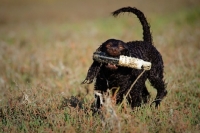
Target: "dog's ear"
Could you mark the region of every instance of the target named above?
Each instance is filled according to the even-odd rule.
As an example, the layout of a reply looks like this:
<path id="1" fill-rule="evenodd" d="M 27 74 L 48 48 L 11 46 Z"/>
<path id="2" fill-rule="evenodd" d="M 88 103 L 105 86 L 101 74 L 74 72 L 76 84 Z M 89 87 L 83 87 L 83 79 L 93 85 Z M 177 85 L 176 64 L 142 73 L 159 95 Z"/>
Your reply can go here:
<path id="1" fill-rule="evenodd" d="M 85 83 L 89 84 L 92 83 L 94 79 L 97 75 L 100 69 L 101 65 L 102 64 L 96 61 L 94 61 L 90 67 L 87 74 L 86 79 L 81 83 L 83 84 L 87 84 Z"/>
<path id="2" fill-rule="evenodd" d="M 108 39 L 107 41 L 103 42 L 97 50 L 97 51 L 106 52 L 107 48 L 108 47 L 113 45 L 113 43 L 117 40 L 113 39 Z"/>
<path id="3" fill-rule="evenodd" d="M 127 56 L 131 56 L 129 49 L 129 48 L 125 43 L 124 45 L 124 49 L 125 47 L 123 54 Z"/>
<path id="4" fill-rule="evenodd" d="M 102 43 L 96 51 L 106 52 L 106 49 L 107 41 L 103 43 Z"/>

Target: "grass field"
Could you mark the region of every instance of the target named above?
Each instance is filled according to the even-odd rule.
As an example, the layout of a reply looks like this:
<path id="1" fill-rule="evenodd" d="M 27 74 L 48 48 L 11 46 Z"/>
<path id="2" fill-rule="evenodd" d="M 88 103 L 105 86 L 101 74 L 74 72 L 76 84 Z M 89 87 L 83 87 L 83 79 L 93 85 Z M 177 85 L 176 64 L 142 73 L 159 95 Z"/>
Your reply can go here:
<path id="1" fill-rule="evenodd" d="M 113 0 L 102 1 L 87 0 L 83 1 L 61 0 L 57 1 L 51 0 L 41 0 L 31 1 L 19 0 L 18 2 L 12 1 L 1 0 L 0 9 L 0 117 L 0 132 L 104 132 L 143 133 L 174 132 L 179 133 L 187 132 L 196 133 L 200 132 L 200 5 L 199 0 L 178 0 L 174 1 L 154 0 L 156 2 L 136 0 L 134 2 L 130 0 L 121 1 L 117 2 Z M 116 115 L 113 119 L 113 116 L 105 113 L 105 118 L 103 123 L 101 118 L 97 116 L 93 116 L 89 108 L 94 99 L 93 94 L 93 84 L 89 85 L 82 85 L 80 84 L 85 78 L 88 69 L 92 62 L 92 55 L 95 49 L 103 42 L 109 38 L 117 38 L 125 41 L 138 40 L 142 39 L 142 28 L 137 18 L 133 15 L 124 15 L 114 19 L 109 13 L 123 6 L 134 6 L 142 10 L 147 17 L 150 23 L 153 36 L 154 44 L 163 56 L 165 68 L 165 79 L 168 83 L 168 96 L 163 100 L 159 109 L 150 108 L 149 106 L 155 97 L 156 93 L 155 89 L 150 86 L 148 82 L 146 83 L 152 96 L 151 102 L 133 111 L 128 107 L 124 110 L 118 110 L 118 106 L 113 106 Z M 83 102 L 82 109 L 66 106 L 66 99 L 72 96 L 76 96 Z"/>

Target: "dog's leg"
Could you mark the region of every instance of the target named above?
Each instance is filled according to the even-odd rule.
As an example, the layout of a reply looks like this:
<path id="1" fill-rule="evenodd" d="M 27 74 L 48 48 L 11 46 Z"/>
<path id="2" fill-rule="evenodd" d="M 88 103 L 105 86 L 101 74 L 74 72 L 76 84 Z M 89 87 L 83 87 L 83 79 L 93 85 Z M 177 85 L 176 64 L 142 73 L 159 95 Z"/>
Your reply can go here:
<path id="1" fill-rule="evenodd" d="M 103 104 L 103 100 L 104 102 L 103 98 L 103 94 L 101 92 L 95 91 L 94 90 L 95 100 L 95 107 L 97 111 Z"/>
<path id="2" fill-rule="evenodd" d="M 144 88 L 144 84 L 138 84 L 136 83 L 133 90 L 130 92 L 130 97 L 128 97 L 128 102 L 132 104 L 131 105 L 132 108 L 141 106 L 142 103 L 146 103 L 147 101 L 147 94 L 142 94 L 144 93 L 143 89 L 140 88 Z"/>
<path id="3" fill-rule="evenodd" d="M 142 91 L 142 97 L 143 103 L 147 103 L 149 101 L 150 95 L 145 85 Z"/>
<path id="4" fill-rule="evenodd" d="M 166 84 L 163 79 L 163 73 L 162 69 L 156 69 L 161 71 L 159 73 L 157 70 L 157 73 L 155 69 L 155 71 L 150 71 L 150 76 L 149 80 L 152 86 L 157 90 L 157 94 L 156 98 L 154 102 L 156 103 L 156 106 L 157 108 L 163 98 L 167 95 Z"/>
<path id="5" fill-rule="evenodd" d="M 97 110 L 100 109 L 103 103 L 104 102 L 102 97 L 103 93 L 105 93 L 107 91 L 108 87 L 106 79 L 101 77 L 103 75 L 97 75 L 96 81 L 94 86 L 95 98 L 95 102 L 96 100 L 95 105 L 95 107 Z"/>
<path id="6" fill-rule="evenodd" d="M 141 106 L 142 103 L 147 103 L 149 96 L 149 92 L 148 92 L 146 87 L 145 84 L 145 78 L 138 79 L 138 80 L 134 85 L 132 88 L 129 88 L 128 90 L 125 88 L 128 88 L 130 85 L 131 87 L 132 81 L 133 83 L 135 78 L 132 79 L 134 80 L 129 80 L 131 81 L 120 88 L 117 96 L 117 103 L 120 103 L 125 100 L 122 99 L 126 98 L 126 99 L 133 109 L 135 107 Z M 130 92 L 127 96 L 129 89 L 131 89 Z M 123 97 L 126 95 L 127 97 Z"/>

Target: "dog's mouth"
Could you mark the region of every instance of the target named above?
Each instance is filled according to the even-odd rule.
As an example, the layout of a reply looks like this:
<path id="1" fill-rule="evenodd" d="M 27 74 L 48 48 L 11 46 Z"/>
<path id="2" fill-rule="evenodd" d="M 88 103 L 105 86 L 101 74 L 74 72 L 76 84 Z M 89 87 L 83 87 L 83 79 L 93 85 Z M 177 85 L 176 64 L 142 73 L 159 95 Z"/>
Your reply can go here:
<path id="1" fill-rule="evenodd" d="M 116 64 L 112 63 L 106 63 L 105 66 L 107 69 L 113 70 L 117 70 L 118 68 L 118 66 Z M 118 54 L 114 56 L 110 54 L 107 54 L 107 56 L 113 58 L 117 58 L 118 59 L 119 58 L 120 54 Z"/>
<path id="2" fill-rule="evenodd" d="M 104 66 L 109 69 L 114 70 L 118 69 L 118 66 L 114 64 L 108 63 Z"/>

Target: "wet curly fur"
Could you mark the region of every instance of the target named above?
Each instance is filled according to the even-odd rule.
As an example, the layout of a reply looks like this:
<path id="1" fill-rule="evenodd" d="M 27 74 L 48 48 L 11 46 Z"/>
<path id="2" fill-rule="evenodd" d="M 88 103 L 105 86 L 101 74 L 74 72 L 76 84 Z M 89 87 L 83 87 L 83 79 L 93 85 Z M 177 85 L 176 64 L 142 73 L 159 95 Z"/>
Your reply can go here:
<path id="1" fill-rule="evenodd" d="M 167 92 L 166 87 L 166 83 L 164 82 L 163 75 L 164 67 L 162 57 L 158 51 L 153 45 L 152 40 L 152 36 L 150 31 L 150 27 L 143 13 L 139 10 L 135 8 L 129 7 L 124 7 L 113 12 L 113 16 L 117 16 L 123 12 L 129 12 L 135 14 L 139 19 L 142 25 L 143 29 L 143 41 L 136 41 L 124 42 L 120 40 L 114 39 L 110 39 L 103 43 L 96 51 L 100 51 L 106 53 L 107 56 L 114 57 L 119 57 L 120 55 L 124 55 L 134 57 L 148 61 L 152 63 L 151 70 L 145 72 L 139 79 L 136 83 L 131 90 L 129 95 L 127 99 L 132 108 L 140 106 L 143 103 L 147 103 L 150 95 L 144 82 L 148 79 L 153 87 L 157 90 L 157 94 L 155 102 L 157 107 L 162 99 L 166 96 Z M 143 70 L 134 69 L 125 67 L 118 66 L 108 63 L 108 64 L 95 61 L 94 60 L 91 66 L 88 71 L 87 76 L 83 83 L 92 83 L 96 77 L 95 87 L 95 91 L 96 90 L 102 93 L 106 92 L 108 88 L 109 89 L 119 87 L 116 98 L 116 102 L 117 104 L 122 102 L 124 96 L 130 88 L 132 84 L 138 76 Z M 97 104 L 97 108 L 101 107 Z"/>

